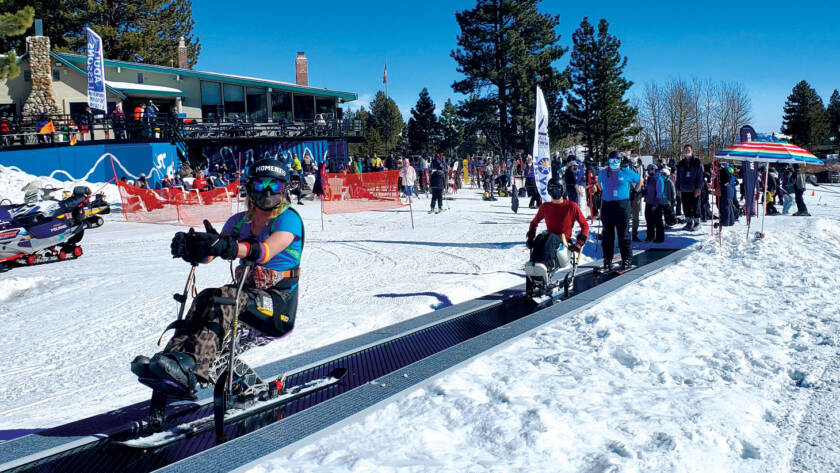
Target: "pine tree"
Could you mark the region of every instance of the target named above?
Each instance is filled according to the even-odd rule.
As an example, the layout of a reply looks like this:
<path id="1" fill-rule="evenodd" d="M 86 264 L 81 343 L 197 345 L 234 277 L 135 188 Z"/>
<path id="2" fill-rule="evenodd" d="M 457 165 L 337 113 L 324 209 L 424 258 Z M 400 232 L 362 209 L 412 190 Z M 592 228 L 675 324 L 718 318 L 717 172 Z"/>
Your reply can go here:
<path id="1" fill-rule="evenodd" d="M 559 16 L 540 13 L 537 7 L 541 0 L 477 0 L 476 8 L 455 13 L 461 32 L 457 39 L 459 47 L 450 53 L 458 64 L 457 71 L 465 75 L 465 79 L 452 83 L 453 91 L 469 95 L 482 94 L 461 110 L 473 126 L 484 131 L 486 139 L 491 142 L 497 153 L 506 154 L 515 150 L 529 149 L 533 138 L 533 124 L 536 85 L 541 85 L 549 105 L 562 106 L 561 90 L 565 87 L 564 77 L 551 65 L 567 51 L 557 44 L 560 38 L 555 30 L 559 23 Z M 550 122 L 552 128 L 559 126 L 557 122 Z"/>
<path id="2" fill-rule="evenodd" d="M 794 87 L 784 106 L 784 113 L 781 131 L 790 137 L 793 143 L 807 149 L 811 149 L 823 143 L 829 135 L 829 120 L 822 100 L 817 93 L 804 79 Z"/>
<path id="3" fill-rule="evenodd" d="M 27 6 L 13 13 L 11 12 L 0 14 L 0 38 L 4 38 L 10 36 L 22 35 L 33 22 L 35 12 L 31 6 Z M 14 50 L 10 50 L 4 55 L 0 55 L 0 79 L 11 78 L 16 77 L 20 72 L 18 65 L 18 58 Z"/>
<path id="4" fill-rule="evenodd" d="M 370 105 L 370 126 L 376 130 L 382 143 L 383 148 L 383 152 L 388 152 L 394 149 L 399 143 L 404 124 L 400 111 L 394 100 L 386 96 L 382 91 L 378 91 Z"/>
<path id="5" fill-rule="evenodd" d="M 87 0 L 0 0 L 0 12 L 15 12 L 27 6 L 34 8 L 34 17 L 42 20 L 43 34 L 50 38 L 52 50 L 67 50 L 67 38 L 78 35 L 84 30 L 85 22 L 84 13 L 87 7 Z M 0 34 L 0 51 L 14 50 L 20 54 L 26 51 L 26 37 L 34 35 L 34 25 L 30 24 L 20 35 L 4 37 Z"/>
<path id="6" fill-rule="evenodd" d="M 464 138 L 464 125 L 457 109 L 450 99 L 447 99 L 440 118 L 438 122 L 440 131 L 441 141 L 438 148 L 452 156 L 454 149 L 461 144 Z"/>
<path id="7" fill-rule="evenodd" d="M 435 114 L 435 105 L 430 96 L 427 89 L 425 87 L 420 93 L 415 107 L 411 109 L 411 117 L 408 122 L 407 130 L 409 151 L 413 153 L 423 153 L 434 152 L 438 130 L 438 125 L 437 118 Z"/>
<path id="8" fill-rule="evenodd" d="M 829 125 L 829 133 L 830 137 L 833 137 L 835 146 L 840 147 L 840 92 L 835 88 L 830 98 L 827 110 Z"/>
<path id="9" fill-rule="evenodd" d="M 630 138 L 638 133 L 636 126 L 636 110 L 624 96 L 633 83 L 621 76 L 627 63 L 627 58 L 621 56 L 619 49 L 621 42 L 608 32 L 609 23 L 602 18 L 598 25 L 597 35 L 593 27 L 585 17 L 573 35 L 573 50 L 567 72 L 573 85 L 567 92 L 568 107 L 567 112 L 573 132 L 581 134 L 590 156 L 598 159 L 605 158 L 611 149 L 624 149 L 630 146 Z"/>
<path id="10" fill-rule="evenodd" d="M 169 66 L 178 65 L 177 52 L 178 41 L 181 36 L 185 37 L 190 67 L 196 63 L 200 52 L 200 42 L 192 33 L 194 25 L 191 8 L 191 0 L 90 0 L 84 13 L 85 23 L 102 38 L 105 58 Z M 84 54 L 86 42 L 86 36 L 83 30 L 67 39 L 68 49 Z"/>

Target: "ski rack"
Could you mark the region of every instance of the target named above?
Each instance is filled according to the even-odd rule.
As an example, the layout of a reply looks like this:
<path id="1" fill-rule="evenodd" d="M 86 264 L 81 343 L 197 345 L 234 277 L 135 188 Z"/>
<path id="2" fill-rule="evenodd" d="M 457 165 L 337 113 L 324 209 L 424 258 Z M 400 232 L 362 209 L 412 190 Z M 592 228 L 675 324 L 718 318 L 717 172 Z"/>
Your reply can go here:
<path id="1" fill-rule="evenodd" d="M 316 378 L 336 367 L 345 366 L 350 370 L 344 382 L 272 411 L 226 426 L 228 442 L 217 445 L 213 433 L 198 436 L 155 451 L 127 452 L 110 443 L 133 420 L 146 419 L 148 401 L 0 444 L 0 471 L 73 471 L 180 472 L 232 470 L 263 459 L 267 455 L 280 455 L 313 441 L 389 402 L 444 375 L 476 356 L 496 351 L 559 317 L 585 310 L 617 289 L 651 275 L 688 255 L 694 247 L 677 250 L 649 250 L 633 257 L 638 268 L 623 275 L 596 276 L 590 271 L 578 273 L 573 294 L 567 300 L 552 299 L 539 304 L 523 296 L 524 284 L 427 314 L 255 369 L 264 380 L 288 371 L 287 386 L 293 386 Z M 212 413 L 212 399 L 207 391 L 199 391 L 199 403 L 185 403 L 174 407 L 184 422 Z"/>

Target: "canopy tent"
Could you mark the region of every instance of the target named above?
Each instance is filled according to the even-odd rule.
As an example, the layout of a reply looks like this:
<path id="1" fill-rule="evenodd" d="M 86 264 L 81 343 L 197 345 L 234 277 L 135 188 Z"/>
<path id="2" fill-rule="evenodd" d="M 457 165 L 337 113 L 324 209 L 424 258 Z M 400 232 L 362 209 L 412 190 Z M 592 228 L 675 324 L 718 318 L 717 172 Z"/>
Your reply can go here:
<path id="1" fill-rule="evenodd" d="M 823 165 L 823 161 L 819 159 L 807 150 L 785 142 L 769 142 L 745 141 L 731 146 L 715 153 L 715 157 L 719 158 L 745 162 L 766 163 L 769 169 L 765 170 L 764 183 L 764 188 L 766 192 L 770 163 L 804 164 Z M 766 203 L 762 219 L 761 237 L 763 237 L 764 221 L 766 214 Z M 748 237 L 749 235 L 749 224 L 748 226 Z"/>

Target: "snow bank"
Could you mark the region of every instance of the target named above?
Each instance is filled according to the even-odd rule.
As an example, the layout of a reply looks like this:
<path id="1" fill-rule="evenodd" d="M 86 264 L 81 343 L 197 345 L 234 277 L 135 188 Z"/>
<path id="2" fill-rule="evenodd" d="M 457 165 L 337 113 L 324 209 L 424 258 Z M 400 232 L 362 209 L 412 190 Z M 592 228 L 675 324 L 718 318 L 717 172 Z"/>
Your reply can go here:
<path id="1" fill-rule="evenodd" d="M 117 186 L 113 184 L 95 183 L 83 181 L 60 181 L 56 179 L 45 176 L 35 176 L 27 173 L 14 166 L 5 167 L 7 166 L 0 165 L 0 199 L 8 199 L 15 203 L 22 203 L 24 195 L 23 187 L 34 180 L 38 180 L 42 182 L 42 187 L 49 187 L 72 191 L 73 187 L 80 185 L 88 186 L 92 192 L 104 192 L 107 201 L 112 204 L 116 204 L 120 203 L 120 198 Z M 61 192 L 58 191 L 53 194 L 55 198 L 61 198 Z"/>

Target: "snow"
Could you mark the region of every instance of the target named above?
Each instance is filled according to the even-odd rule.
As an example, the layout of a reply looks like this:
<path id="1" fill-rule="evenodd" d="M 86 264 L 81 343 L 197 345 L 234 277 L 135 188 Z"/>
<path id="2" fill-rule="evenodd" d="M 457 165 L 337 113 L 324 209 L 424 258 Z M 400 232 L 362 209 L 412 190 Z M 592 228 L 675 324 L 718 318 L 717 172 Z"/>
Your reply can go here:
<path id="1" fill-rule="evenodd" d="M 814 217 L 767 216 L 763 241 L 747 240 L 744 225 L 725 229 L 720 244 L 706 232 L 697 234 L 699 249 L 674 266 L 619 291 L 588 310 L 558 320 L 497 352 L 487 355 L 290 454 L 265 458 L 241 470 L 253 472 L 334 471 L 482 471 L 713 472 L 820 471 L 834 448 L 813 429 L 838 402 L 822 402 L 824 392 L 838 382 L 830 367 L 838 365 L 837 270 L 840 252 L 840 186 L 820 186 L 804 197 Z M 178 226 L 125 223 L 117 212 L 101 228 L 85 233 L 85 255 L 76 261 L 11 270 L 0 277 L 0 319 L 7 342 L 0 347 L 0 356 L 10 361 L 0 365 L 0 429 L 46 428 L 147 399 L 150 391 L 136 382 L 127 365 L 136 354 L 154 354 L 161 329 L 177 314 L 170 294 L 182 290 L 189 266 L 169 256 L 169 241 Z M 507 201 L 484 202 L 469 188 L 447 203 L 452 209 L 439 215 L 426 214 L 427 199 L 416 202 L 413 231 L 407 210 L 326 216 L 322 232 L 317 202 L 300 206 L 307 229 L 299 317 L 292 335 L 247 353 L 249 361 L 258 365 L 367 332 L 438 308 L 519 284 L 526 251 L 522 243 L 533 209 L 511 214 Z M 29 176 L 0 168 L 0 196 L 19 200 Z M 229 280 L 228 265 L 216 261 L 197 270 L 199 287 L 217 286 Z"/>

